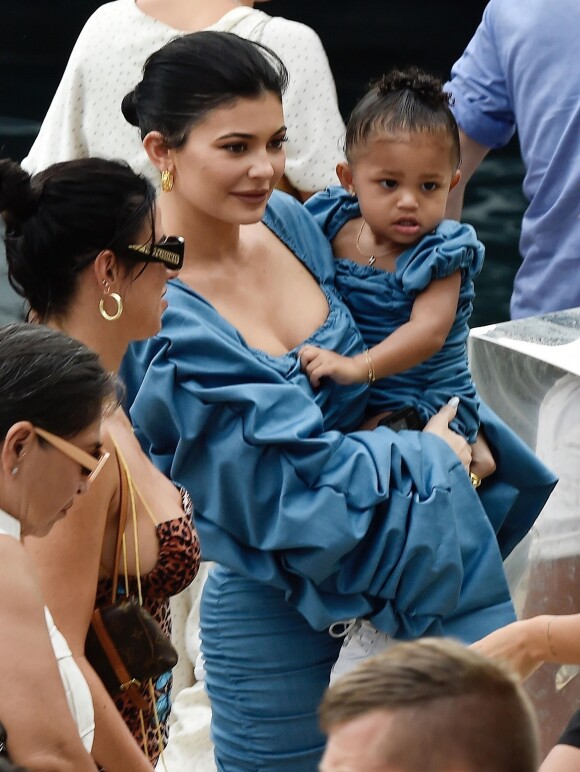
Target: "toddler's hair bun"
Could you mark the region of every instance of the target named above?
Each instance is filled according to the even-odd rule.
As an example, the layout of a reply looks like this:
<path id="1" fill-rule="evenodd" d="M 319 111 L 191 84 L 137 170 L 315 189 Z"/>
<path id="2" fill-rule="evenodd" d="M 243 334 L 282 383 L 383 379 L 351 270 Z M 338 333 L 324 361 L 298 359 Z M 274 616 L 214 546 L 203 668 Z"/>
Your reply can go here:
<path id="1" fill-rule="evenodd" d="M 136 96 L 135 89 L 134 89 L 127 94 L 126 94 L 122 101 L 121 108 L 122 113 L 129 124 L 138 127 L 139 123 L 138 114 L 136 106 Z"/>
<path id="2" fill-rule="evenodd" d="M 415 67 L 411 67 L 404 70 L 395 69 L 381 77 L 375 85 L 380 96 L 385 96 L 395 92 L 410 91 L 431 107 L 436 108 L 450 103 L 450 95 L 442 90 L 442 83 L 440 79 Z"/>
<path id="3" fill-rule="evenodd" d="M 0 164 L 0 210 L 4 215 L 6 222 L 9 231 L 19 226 L 35 214 L 38 210 L 41 196 L 41 192 L 33 187 L 30 175 L 16 162 L 9 159 L 1 159 Z"/>

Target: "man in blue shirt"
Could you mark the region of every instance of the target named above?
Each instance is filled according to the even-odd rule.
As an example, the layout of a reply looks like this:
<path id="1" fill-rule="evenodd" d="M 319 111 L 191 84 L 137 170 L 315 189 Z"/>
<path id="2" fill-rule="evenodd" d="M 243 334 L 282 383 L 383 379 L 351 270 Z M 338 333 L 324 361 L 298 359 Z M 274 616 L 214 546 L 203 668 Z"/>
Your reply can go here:
<path id="1" fill-rule="evenodd" d="M 512 319 L 580 306 L 580 80 L 577 33 L 580 28 L 580 3 L 576 0 L 491 0 L 485 9 L 481 23 L 461 58 L 455 63 L 447 88 L 454 97 L 453 111 L 461 130 L 462 154 L 462 180 L 450 196 L 447 215 L 459 220 L 466 183 L 490 149 L 505 145 L 517 129 L 526 173 L 522 189 L 529 203 L 523 218 L 520 248 L 523 262 L 516 276 L 511 303 Z"/>

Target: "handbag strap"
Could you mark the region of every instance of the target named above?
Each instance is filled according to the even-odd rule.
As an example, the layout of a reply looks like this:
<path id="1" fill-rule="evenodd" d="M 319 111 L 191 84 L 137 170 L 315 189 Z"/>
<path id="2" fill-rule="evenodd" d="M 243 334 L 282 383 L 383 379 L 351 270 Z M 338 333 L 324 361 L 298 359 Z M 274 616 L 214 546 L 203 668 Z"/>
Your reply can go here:
<path id="1" fill-rule="evenodd" d="M 126 465 L 116 442 L 112 439 L 116 452 L 117 462 L 119 470 L 120 490 L 120 500 L 118 525 L 115 550 L 115 555 L 112 586 L 111 597 L 111 602 L 114 603 L 116 599 L 124 534 L 128 516 L 129 496 L 129 482 L 126 469 Z M 128 592 L 127 577 L 125 590 Z"/>
<path id="2" fill-rule="evenodd" d="M 141 585 L 137 519 L 135 494 L 139 497 L 153 523 L 158 524 L 147 502 L 135 484 L 129 471 L 127 463 L 115 439 L 111 437 L 116 453 L 120 477 L 120 493 L 119 522 L 116 543 L 113 581 L 112 602 L 116 600 L 121 557 L 122 553 L 124 558 L 125 589 L 127 596 L 129 591 L 128 573 L 125 546 L 125 530 L 128 518 L 129 506 L 131 508 L 134 536 L 138 598 L 139 604 L 143 605 Z M 135 706 L 139 709 L 143 735 L 146 739 L 143 711 L 148 707 L 139 689 L 141 685 L 138 680 L 132 679 L 120 657 L 114 644 L 105 626 L 99 609 L 95 609 L 92 618 L 93 628 L 112 665 L 123 691 L 127 693 Z M 165 768 L 163 756 L 164 745 L 157 711 L 154 687 L 150 679 L 148 688 L 154 711 L 160 755 L 160 760 Z M 148 759 L 147 747 L 145 739 L 145 750 Z"/>
<path id="3" fill-rule="evenodd" d="M 122 553 L 124 560 L 125 590 L 129 593 L 129 583 L 125 547 L 125 531 L 130 509 L 134 535 L 134 542 L 136 569 L 136 577 L 139 605 L 143 604 L 142 595 L 137 515 L 136 508 L 136 496 L 139 498 L 154 525 L 157 525 L 157 521 L 147 502 L 134 482 L 123 454 L 116 440 L 111 437 L 116 453 L 120 477 L 120 496 L 119 519 L 115 555 L 115 561 L 111 602 L 115 602 L 116 598 L 121 559 Z"/>
<path id="4" fill-rule="evenodd" d="M 121 691 L 127 693 L 135 706 L 141 710 L 146 710 L 148 706 L 139 689 L 141 682 L 131 677 L 112 640 L 103 621 L 100 609 L 95 609 L 92 618 L 92 626 L 102 648 L 105 652 L 119 682 Z"/>

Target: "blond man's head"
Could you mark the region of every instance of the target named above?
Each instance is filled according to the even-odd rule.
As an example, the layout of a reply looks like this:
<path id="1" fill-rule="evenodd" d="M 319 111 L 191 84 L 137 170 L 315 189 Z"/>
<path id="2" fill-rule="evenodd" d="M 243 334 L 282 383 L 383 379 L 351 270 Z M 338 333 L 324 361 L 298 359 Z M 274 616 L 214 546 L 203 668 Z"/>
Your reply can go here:
<path id="1" fill-rule="evenodd" d="M 505 667 L 456 642 L 440 639 L 424 639 L 419 641 L 399 644 L 368 660 L 355 670 L 340 678 L 327 690 L 320 709 L 321 726 L 329 737 L 326 751 L 320 767 L 321 772 L 483 772 L 536 772 L 538 764 L 537 728 L 533 707 L 517 677 Z"/>

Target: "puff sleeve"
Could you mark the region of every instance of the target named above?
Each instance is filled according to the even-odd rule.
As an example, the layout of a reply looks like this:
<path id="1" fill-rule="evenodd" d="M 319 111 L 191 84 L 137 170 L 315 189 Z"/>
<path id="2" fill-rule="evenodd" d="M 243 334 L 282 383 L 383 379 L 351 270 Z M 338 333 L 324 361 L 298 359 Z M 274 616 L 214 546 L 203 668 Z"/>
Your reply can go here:
<path id="1" fill-rule="evenodd" d="M 494 531 L 457 457 L 440 438 L 424 433 L 404 432 L 396 435 L 384 427 L 374 432 L 324 431 L 323 415 L 311 396 L 245 351 L 227 329 L 212 325 L 210 309 L 198 308 L 172 287 L 172 312 L 161 336 L 133 351 L 128 361 L 131 416 L 146 450 L 161 470 L 192 492 L 203 555 L 245 575 L 283 590 L 289 602 L 296 606 L 314 628 L 322 629 L 338 619 L 369 615 L 378 627 L 398 637 L 448 633 L 471 641 L 514 618 Z"/>
<path id="2" fill-rule="evenodd" d="M 397 274 L 405 291 L 416 294 L 423 291 L 434 280 L 446 278 L 458 270 L 462 271 L 462 280 L 473 280 L 480 272 L 483 266 L 485 251 L 472 226 L 446 219 L 431 233 L 426 235 L 414 249 L 409 250 L 401 256 L 397 266 Z"/>

